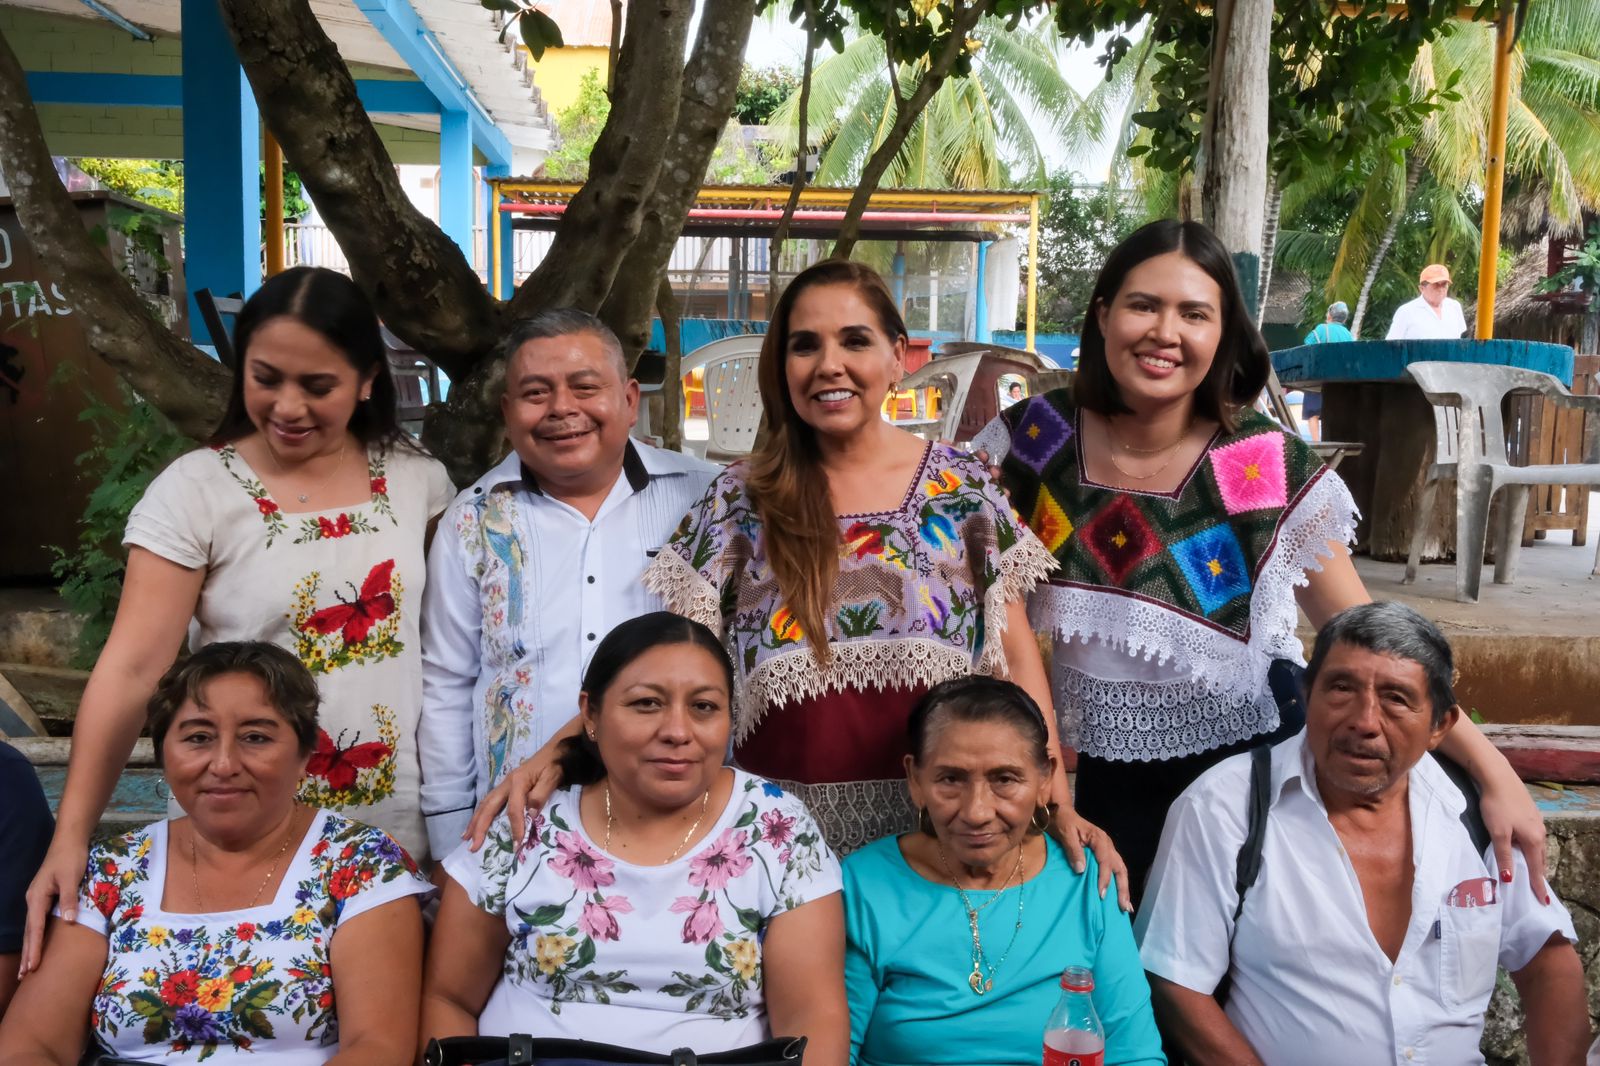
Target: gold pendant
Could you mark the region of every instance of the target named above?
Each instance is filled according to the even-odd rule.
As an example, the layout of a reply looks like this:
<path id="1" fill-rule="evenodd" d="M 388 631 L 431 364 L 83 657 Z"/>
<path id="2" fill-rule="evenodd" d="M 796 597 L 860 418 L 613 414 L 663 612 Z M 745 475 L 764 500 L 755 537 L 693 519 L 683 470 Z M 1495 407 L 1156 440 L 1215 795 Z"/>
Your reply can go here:
<path id="1" fill-rule="evenodd" d="M 968 979 L 969 986 L 975 994 L 981 996 L 992 989 L 992 980 L 985 980 L 975 963 L 974 969 Z"/>

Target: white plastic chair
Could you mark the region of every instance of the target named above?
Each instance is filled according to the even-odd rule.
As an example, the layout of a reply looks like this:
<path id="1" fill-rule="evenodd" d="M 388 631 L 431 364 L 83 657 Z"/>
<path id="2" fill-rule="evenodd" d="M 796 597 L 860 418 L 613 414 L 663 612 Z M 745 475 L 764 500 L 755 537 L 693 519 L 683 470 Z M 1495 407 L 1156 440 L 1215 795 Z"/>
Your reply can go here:
<path id="1" fill-rule="evenodd" d="M 705 458 L 715 461 L 727 462 L 747 456 L 753 449 L 763 413 L 757 374 L 759 356 L 740 356 L 715 360 L 705 365 L 704 386 L 709 440 Z"/>
<path id="2" fill-rule="evenodd" d="M 1600 464 L 1573 463 L 1514 466 L 1508 460 L 1502 412 L 1503 397 L 1514 391 L 1534 391 L 1560 405 L 1584 409 L 1600 417 L 1600 396 L 1574 396 L 1552 375 L 1515 367 L 1474 363 L 1425 361 L 1409 364 L 1407 371 L 1435 407 L 1436 455 L 1426 474 L 1403 582 L 1413 582 L 1440 480 L 1457 480 L 1456 553 L 1456 596 L 1461 603 L 1478 601 L 1490 506 L 1495 492 L 1504 486 L 1509 490 L 1496 536 L 1495 584 L 1509 584 L 1514 580 L 1531 485 L 1600 485 Z M 1598 549 L 1594 573 L 1600 576 L 1600 553 Z"/>

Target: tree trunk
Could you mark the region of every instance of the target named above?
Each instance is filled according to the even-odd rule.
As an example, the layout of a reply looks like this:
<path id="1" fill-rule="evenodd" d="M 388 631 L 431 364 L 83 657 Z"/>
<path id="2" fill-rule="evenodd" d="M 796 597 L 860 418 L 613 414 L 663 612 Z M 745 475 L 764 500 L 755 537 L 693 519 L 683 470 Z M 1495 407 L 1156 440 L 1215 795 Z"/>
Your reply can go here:
<path id="1" fill-rule="evenodd" d="M 1420 178 L 1423 168 L 1421 152 L 1413 151 L 1407 155 L 1404 191 L 1400 202 L 1390 215 L 1386 227 L 1365 273 L 1351 320 L 1350 329 L 1353 337 L 1360 339 L 1363 320 L 1376 278 L 1396 235 L 1410 198 Z"/>
<path id="2" fill-rule="evenodd" d="M 682 349 L 679 322 L 679 307 L 669 279 L 663 275 L 657 294 L 657 308 L 663 327 L 665 339 L 665 376 L 661 393 L 662 412 L 661 435 L 665 449 L 677 451 L 682 449 L 683 431 Z"/>
<path id="3" fill-rule="evenodd" d="M 768 295 L 767 304 L 769 311 L 775 306 L 779 295 L 778 288 L 779 265 L 783 243 L 790 231 L 791 223 L 807 179 L 809 109 L 817 38 L 814 30 L 808 28 L 806 52 L 804 58 L 798 108 L 799 112 L 794 176 L 783 213 L 775 228 L 769 245 Z M 811 0 L 805 0 L 804 7 L 808 22 L 813 16 Z"/>
<path id="4" fill-rule="evenodd" d="M 976 0 L 968 5 L 958 5 L 955 9 L 952 30 L 938 55 L 932 58 L 910 97 L 902 98 L 897 85 L 891 84 L 891 91 L 895 104 L 895 117 L 889 132 L 869 157 L 846 210 L 832 254 L 835 258 L 849 258 L 859 238 L 861 216 L 889 166 L 900 151 L 918 119 L 933 96 L 948 77 L 966 45 L 966 41 L 979 20 L 993 7 L 994 0 Z M 896 76 L 892 55 L 889 63 L 891 83 Z"/>
<path id="5" fill-rule="evenodd" d="M 401 187 L 393 163 L 360 102 L 352 77 L 306 0 L 221 0 L 221 11 L 264 120 L 305 185 L 349 261 L 352 277 L 372 300 L 388 328 L 435 361 L 453 378 L 462 377 L 498 341 L 499 323 L 494 304 L 471 265 L 441 229 L 413 206 Z"/>
<path id="6" fill-rule="evenodd" d="M 1262 258 L 1260 271 L 1257 304 L 1254 315 L 1258 328 L 1263 321 L 1271 285 L 1277 239 L 1279 234 L 1283 191 L 1277 175 L 1269 173 L 1269 178 L 1262 247 Z"/>
<path id="7" fill-rule="evenodd" d="M 20 63 L 4 38 L 0 35 L 0 164 L 20 223 L 43 273 L 58 285 L 85 329 L 89 346 L 104 359 L 147 401 L 187 435 L 203 440 L 215 427 L 225 403 L 230 377 L 226 369 L 176 336 L 154 317 L 86 229 L 74 203 L 57 176 Z"/>
<path id="8" fill-rule="evenodd" d="M 694 50 L 682 72 L 677 123 L 638 234 L 620 266 L 600 314 L 620 338 L 631 366 L 648 341 L 651 312 L 656 307 L 658 287 L 666 281 L 666 268 L 706 174 L 713 152 L 731 113 L 755 11 L 754 0 L 707 0 L 702 9 Z"/>

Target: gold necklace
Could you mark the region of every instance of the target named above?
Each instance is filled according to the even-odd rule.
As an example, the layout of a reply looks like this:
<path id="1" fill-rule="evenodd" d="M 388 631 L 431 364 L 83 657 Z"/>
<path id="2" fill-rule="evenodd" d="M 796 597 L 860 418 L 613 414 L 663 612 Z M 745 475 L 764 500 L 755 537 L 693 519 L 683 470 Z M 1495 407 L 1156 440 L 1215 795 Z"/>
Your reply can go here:
<path id="1" fill-rule="evenodd" d="M 978 922 L 979 913 L 998 900 L 1018 876 L 1023 864 L 1026 841 L 1019 845 L 1017 862 L 1007 880 L 989 901 L 978 907 L 973 906 L 965 888 L 961 885 L 945 853 L 941 842 L 935 837 L 936 846 L 943 866 L 959 895 L 967 917 L 972 941 L 972 969 L 966 981 L 975 994 L 981 996 L 992 990 L 995 975 L 1006 960 L 1015 944 L 1022 924 L 1024 895 L 1019 886 L 1017 916 L 1012 935 L 1004 952 L 997 962 L 990 964 L 982 946 Z"/>
<path id="2" fill-rule="evenodd" d="M 1109 419 L 1105 420 L 1108 438 L 1112 445 L 1107 454 L 1114 468 L 1125 477 L 1137 481 L 1148 481 L 1157 477 L 1170 467 L 1180 452 L 1182 444 L 1187 440 L 1194 423 L 1193 417 L 1175 442 L 1162 448 L 1148 450 L 1136 449 L 1128 446 L 1118 438 Z M 1117 461 L 1116 452 L 1118 447 L 1132 454 L 1159 454 L 1164 451 L 1169 453 L 1167 459 L 1154 471 L 1144 474 L 1137 474 L 1128 470 Z"/>
<path id="3" fill-rule="evenodd" d="M 710 788 L 703 793 L 701 809 L 698 816 L 680 843 L 667 858 L 663 865 L 673 862 L 687 846 L 702 822 L 708 807 Z M 604 803 L 606 818 L 606 832 L 603 846 L 603 850 L 610 852 L 613 826 L 613 817 L 609 782 L 604 786 Z"/>
<path id="4" fill-rule="evenodd" d="M 268 883 L 272 880 L 285 853 L 295 837 L 295 824 L 298 820 L 297 814 L 292 813 L 288 832 L 269 869 L 250 901 L 245 907 L 235 909 L 248 909 L 256 906 Z M 212 913 L 201 892 L 198 877 L 198 860 L 195 840 L 196 834 L 191 820 L 189 828 L 192 885 L 197 902 L 200 906 L 200 914 Z"/>
<path id="5" fill-rule="evenodd" d="M 341 443 L 341 447 L 331 472 L 315 488 L 304 494 L 296 494 L 296 498 L 301 505 L 307 503 L 311 495 L 321 492 L 339 472 L 347 449 L 348 439 L 348 434 Z M 269 453 L 280 476 L 287 478 L 287 474 L 276 454 L 263 437 L 263 445 Z"/>

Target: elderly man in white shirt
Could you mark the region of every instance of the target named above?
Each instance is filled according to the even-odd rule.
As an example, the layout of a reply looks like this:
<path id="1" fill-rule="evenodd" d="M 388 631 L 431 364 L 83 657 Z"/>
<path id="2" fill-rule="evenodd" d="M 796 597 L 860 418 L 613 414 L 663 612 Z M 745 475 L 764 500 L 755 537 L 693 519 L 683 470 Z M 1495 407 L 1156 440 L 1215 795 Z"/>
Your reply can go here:
<path id="1" fill-rule="evenodd" d="M 1459 339 L 1465 331 L 1466 325 L 1460 302 L 1448 296 L 1451 279 L 1448 269 L 1443 264 L 1430 264 L 1422 270 L 1419 279 L 1419 296 L 1398 308 L 1386 336 L 1387 340 Z"/>
<path id="2" fill-rule="evenodd" d="M 1530 1058 L 1534 1064 L 1581 1064 L 1590 1035 L 1583 974 L 1570 917 L 1559 901 L 1535 898 L 1521 854 L 1496 875 L 1492 847 L 1478 848 L 1463 818 L 1468 799 L 1430 754 L 1460 713 L 1451 690 L 1453 663 L 1448 643 L 1433 623 L 1398 603 L 1370 603 L 1344 611 L 1320 631 L 1307 672 L 1307 724 L 1302 733 L 1272 748 L 1261 814 L 1251 817 L 1252 754 L 1235 755 L 1201 776 L 1172 807 L 1135 929 L 1161 1025 L 1193 1064 L 1482 1064 L 1479 1042 L 1498 963 L 1510 971 L 1523 1001 Z M 1262 828 L 1258 873 L 1247 874 L 1251 821 Z"/>
<path id="3" fill-rule="evenodd" d="M 576 732 L 580 677 L 599 640 L 620 622 L 663 606 L 640 582 L 643 570 L 709 484 L 717 468 L 692 457 L 651 447 L 628 435 L 637 418 L 639 389 L 628 374 L 619 341 L 599 319 L 582 311 L 560 308 L 518 324 L 508 338 L 502 409 L 513 453 L 458 496 L 442 517 L 430 549 L 422 611 L 423 707 L 417 734 L 422 774 L 421 798 L 433 855 L 449 855 L 470 829 L 479 836 L 499 810 L 509 805 L 514 822 L 521 822 L 525 798 L 555 787 L 554 752 L 560 740 Z"/>

